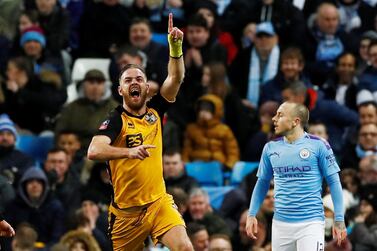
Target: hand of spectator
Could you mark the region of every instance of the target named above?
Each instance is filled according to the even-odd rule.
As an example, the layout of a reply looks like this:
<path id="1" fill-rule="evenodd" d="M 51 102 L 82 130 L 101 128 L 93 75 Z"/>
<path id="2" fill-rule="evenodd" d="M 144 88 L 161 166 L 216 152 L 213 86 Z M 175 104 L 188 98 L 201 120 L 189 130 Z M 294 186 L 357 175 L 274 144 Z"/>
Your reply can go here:
<path id="1" fill-rule="evenodd" d="M 337 240 L 337 245 L 340 246 L 342 242 L 346 239 L 347 235 L 346 226 L 345 228 L 345 223 L 341 221 L 335 221 L 333 228 L 333 238 Z"/>
<path id="2" fill-rule="evenodd" d="M 15 231 L 14 230 L 10 224 L 4 220 L 0 221 L 0 236 L 3 237 L 13 237 L 15 235 Z"/>
<path id="3" fill-rule="evenodd" d="M 128 148 L 128 158 L 133 159 L 138 159 L 142 160 L 150 156 L 150 154 L 147 150 L 147 149 L 152 148 L 156 148 L 156 146 L 152 145 L 141 145 L 136 147 L 130 148 Z"/>
<path id="4" fill-rule="evenodd" d="M 7 80 L 6 85 L 8 90 L 9 90 L 14 93 L 16 93 L 18 91 L 19 87 L 16 81 L 12 80 Z"/>
<path id="5" fill-rule="evenodd" d="M 191 52 L 192 59 L 194 63 L 197 67 L 201 67 L 203 64 L 202 56 L 201 55 L 199 50 L 195 48 L 193 48 L 192 47 Z"/>
<path id="6" fill-rule="evenodd" d="M 258 222 L 255 216 L 251 216 L 249 215 L 247 216 L 246 227 L 246 232 L 249 237 L 253 239 L 257 239 L 257 237 L 256 235 L 258 231 Z"/>

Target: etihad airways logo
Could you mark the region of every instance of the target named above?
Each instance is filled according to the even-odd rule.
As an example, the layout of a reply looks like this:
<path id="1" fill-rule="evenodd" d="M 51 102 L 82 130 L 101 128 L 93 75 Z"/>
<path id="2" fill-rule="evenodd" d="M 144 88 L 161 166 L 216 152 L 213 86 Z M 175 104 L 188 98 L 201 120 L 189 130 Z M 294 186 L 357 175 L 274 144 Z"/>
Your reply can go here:
<path id="1" fill-rule="evenodd" d="M 291 178 L 304 177 L 304 174 L 312 170 L 310 166 L 280 166 L 278 167 L 273 167 L 274 175 L 279 177 L 282 178 Z"/>

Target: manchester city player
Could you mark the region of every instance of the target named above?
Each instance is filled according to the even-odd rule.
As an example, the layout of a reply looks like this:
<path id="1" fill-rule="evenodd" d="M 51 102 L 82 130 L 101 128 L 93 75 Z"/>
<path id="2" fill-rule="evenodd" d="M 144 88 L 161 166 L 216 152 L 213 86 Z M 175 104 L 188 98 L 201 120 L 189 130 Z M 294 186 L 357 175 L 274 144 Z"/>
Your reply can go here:
<path id="1" fill-rule="evenodd" d="M 263 150 L 257 175 L 258 179 L 252 195 L 246 227 L 247 235 L 256 240 L 258 223 L 255 217 L 268 191 L 270 180 L 274 178 L 275 189 L 274 193 L 275 203 L 275 211 L 272 226 L 272 251 L 324 251 L 324 213 L 321 195 L 323 178 L 325 178 L 330 189 L 335 211 L 335 217 L 333 229 L 333 237 L 337 239 L 338 246 L 346 237 L 346 230 L 344 222 L 342 189 L 338 173 L 340 170 L 330 145 L 325 140 L 307 133 L 303 130 L 309 119 L 309 112 L 307 108 L 300 104 L 285 102 L 279 108 L 273 119 L 276 134 L 282 136 L 266 144 Z"/>

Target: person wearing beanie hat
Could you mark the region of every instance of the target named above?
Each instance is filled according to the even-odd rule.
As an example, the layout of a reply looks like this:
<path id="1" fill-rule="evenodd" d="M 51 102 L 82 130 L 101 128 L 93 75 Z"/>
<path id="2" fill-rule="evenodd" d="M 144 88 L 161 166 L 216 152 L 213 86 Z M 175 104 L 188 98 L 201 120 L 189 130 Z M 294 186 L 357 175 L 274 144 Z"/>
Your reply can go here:
<path id="1" fill-rule="evenodd" d="M 16 149 L 15 148 L 16 139 L 18 138 L 18 134 L 14 123 L 7 114 L 1 114 L 0 117 L 0 175 L 4 175 L 7 179 L 9 183 L 13 184 L 15 189 L 17 183 L 19 179 L 23 173 L 27 168 L 35 163 L 35 162 L 31 157 Z"/>
<path id="2" fill-rule="evenodd" d="M 23 31 L 20 41 L 20 46 L 23 47 L 24 47 L 25 43 L 32 41 L 35 41 L 40 43 L 43 49 L 44 48 L 46 47 L 46 41 L 43 30 L 40 27 L 36 26 L 31 26 Z"/>
<path id="3" fill-rule="evenodd" d="M 11 120 L 7 114 L 1 114 L 0 117 L 0 132 L 7 131 L 11 132 L 15 138 L 16 140 L 18 136 L 17 130 L 16 130 L 14 122 Z"/>

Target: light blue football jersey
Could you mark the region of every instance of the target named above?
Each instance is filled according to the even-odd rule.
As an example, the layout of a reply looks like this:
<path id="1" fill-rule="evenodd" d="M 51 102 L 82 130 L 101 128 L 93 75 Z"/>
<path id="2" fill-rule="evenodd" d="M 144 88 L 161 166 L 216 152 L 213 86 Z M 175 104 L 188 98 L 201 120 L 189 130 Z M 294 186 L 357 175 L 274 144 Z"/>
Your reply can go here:
<path id="1" fill-rule="evenodd" d="M 291 223 L 320 220 L 324 221 L 324 213 L 321 195 L 322 189 L 322 182 L 324 177 L 331 175 L 340 171 L 332 150 L 328 142 L 316 136 L 305 133 L 302 137 L 291 143 L 289 143 L 282 137 L 267 143 L 264 148 L 258 170 L 257 177 L 267 180 L 274 179 L 274 188 L 275 208 L 274 219 L 285 222 Z"/>

